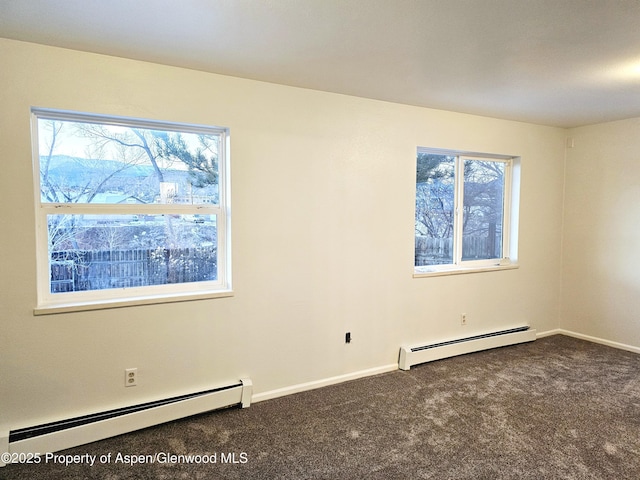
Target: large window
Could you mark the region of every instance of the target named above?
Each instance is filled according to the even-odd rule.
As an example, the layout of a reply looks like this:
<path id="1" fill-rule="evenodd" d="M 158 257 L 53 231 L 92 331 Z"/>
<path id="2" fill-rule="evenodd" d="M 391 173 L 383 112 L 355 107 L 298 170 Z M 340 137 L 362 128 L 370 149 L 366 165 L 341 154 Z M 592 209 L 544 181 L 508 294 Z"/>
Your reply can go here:
<path id="1" fill-rule="evenodd" d="M 514 161 L 511 157 L 467 155 L 457 153 L 423 149 L 418 149 L 417 158 L 415 224 L 415 273 L 426 273 L 500 266 L 509 264 L 514 251 L 510 242 L 512 230 L 512 173 Z"/>
<path id="2" fill-rule="evenodd" d="M 189 125 L 34 109 L 33 118 L 38 260 L 38 294 L 40 307 L 85 305 L 102 303 L 169 299 L 176 296 L 218 294 L 230 291 L 228 192 L 228 131 L 222 128 Z"/>

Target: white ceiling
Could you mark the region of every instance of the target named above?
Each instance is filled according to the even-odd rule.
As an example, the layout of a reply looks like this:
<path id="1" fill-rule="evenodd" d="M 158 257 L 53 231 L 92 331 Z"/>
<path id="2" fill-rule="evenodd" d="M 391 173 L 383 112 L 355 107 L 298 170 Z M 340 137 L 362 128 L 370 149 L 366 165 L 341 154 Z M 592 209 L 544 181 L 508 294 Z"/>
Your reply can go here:
<path id="1" fill-rule="evenodd" d="M 276 83 L 414 105 L 564 127 L 569 127 L 640 116 L 640 0 L 56 0 L 0 0 L 0 36 L 15 39 L 160 63 Z"/>

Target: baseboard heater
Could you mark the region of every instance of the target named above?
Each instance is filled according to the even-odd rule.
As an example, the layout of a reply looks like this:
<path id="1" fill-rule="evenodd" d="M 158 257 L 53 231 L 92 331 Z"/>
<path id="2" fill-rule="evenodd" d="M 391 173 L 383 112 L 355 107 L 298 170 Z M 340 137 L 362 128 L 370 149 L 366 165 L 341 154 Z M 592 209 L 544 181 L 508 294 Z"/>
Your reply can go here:
<path id="1" fill-rule="evenodd" d="M 199 392 L 97 413 L 10 431 L 8 438 L 8 449 L 0 448 L 0 451 L 6 451 L 10 453 L 53 452 L 77 446 L 182 418 L 214 410 L 236 406 L 247 407 L 251 404 L 252 382 L 248 379 L 243 379 L 239 382 Z"/>
<path id="2" fill-rule="evenodd" d="M 532 341 L 536 339 L 536 331 L 527 326 L 513 328 L 466 337 L 453 339 L 435 343 L 411 346 L 404 346 L 400 348 L 399 368 L 403 370 L 409 370 L 411 366 L 436 360 L 469 353 L 505 346 Z"/>

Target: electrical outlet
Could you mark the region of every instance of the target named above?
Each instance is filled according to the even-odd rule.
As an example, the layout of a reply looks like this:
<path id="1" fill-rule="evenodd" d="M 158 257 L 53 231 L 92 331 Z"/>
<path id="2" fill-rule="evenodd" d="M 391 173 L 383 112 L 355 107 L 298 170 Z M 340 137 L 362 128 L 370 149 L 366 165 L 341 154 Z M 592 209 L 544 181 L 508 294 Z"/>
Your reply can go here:
<path id="1" fill-rule="evenodd" d="M 351 343 L 351 334 L 350 332 L 346 332 L 345 337 L 345 343 Z"/>
<path id="2" fill-rule="evenodd" d="M 125 369 L 125 387 L 129 387 L 136 386 L 137 384 L 137 368 L 128 368 L 130 369 Z"/>
<path id="3" fill-rule="evenodd" d="M 463 325 L 463 326 L 467 324 L 467 315 L 466 313 L 462 313 L 461 316 L 461 325 Z"/>

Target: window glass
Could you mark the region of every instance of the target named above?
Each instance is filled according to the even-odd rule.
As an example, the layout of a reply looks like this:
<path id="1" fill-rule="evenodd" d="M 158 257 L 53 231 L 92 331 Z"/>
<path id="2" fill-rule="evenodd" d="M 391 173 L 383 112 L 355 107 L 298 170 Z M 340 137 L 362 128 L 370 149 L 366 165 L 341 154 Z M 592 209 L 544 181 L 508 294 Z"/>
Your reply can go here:
<path id="1" fill-rule="evenodd" d="M 463 192 L 464 198 L 463 217 L 462 260 L 469 260 L 502 258 L 502 240 L 504 204 L 504 170 L 505 164 L 501 162 L 464 159 L 464 187 Z"/>
<path id="2" fill-rule="evenodd" d="M 69 292 L 208 281 L 217 280 L 217 260 L 216 215 L 94 215 L 48 215 L 49 260 L 51 267 L 51 293 Z"/>
<path id="3" fill-rule="evenodd" d="M 416 195 L 416 255 L 415 266 L 449 264 L 453 263 L 454 201 L 455 179 L 455 157 L 451 156 L 422 153 L 418 153 L 417 162 Z"/>
<path id="4" fill-rule="evenodd" d="M 40 182 L 42 202 L 63 203 L 149 204 L 166 203 L 191 204 L 218 203 L 218 161 L 220 146 L 220 134 L 174 132 L 116 125 L 44 119 L 39 119 Z"/>

